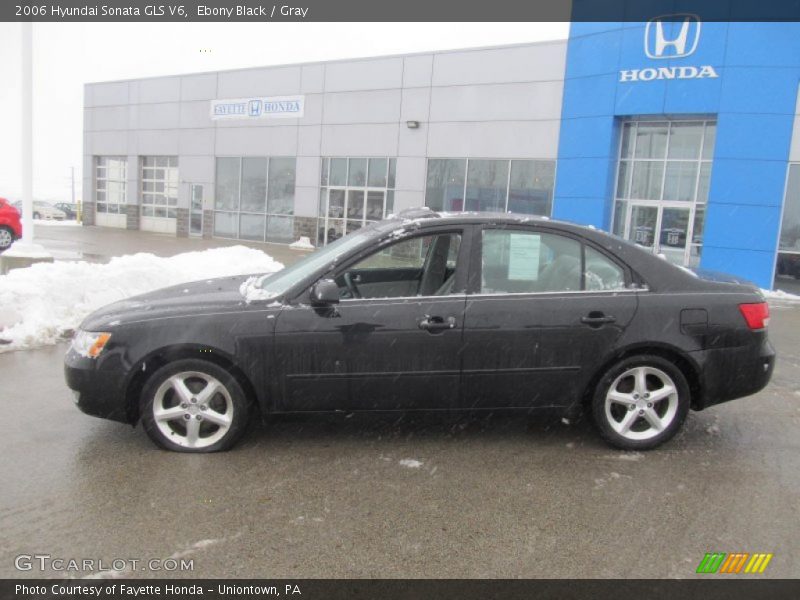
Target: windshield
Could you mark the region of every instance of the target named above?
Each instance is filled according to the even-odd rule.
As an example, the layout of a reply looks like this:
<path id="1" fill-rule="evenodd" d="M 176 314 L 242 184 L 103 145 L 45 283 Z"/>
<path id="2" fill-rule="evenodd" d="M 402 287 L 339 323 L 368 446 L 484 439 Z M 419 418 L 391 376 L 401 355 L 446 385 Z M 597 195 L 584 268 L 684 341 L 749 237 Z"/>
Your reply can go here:
<path id="1" fill-rule="evenodd" d="M 272 275 L 266 276 L 257 283 L 256 287 L 260 289 L 262 296 L 275 297 L 283 294 L 291 288 L 327 264 L 335 262 L 338 257 L 362 244 L 376 229 L 390 230 L 395 225 L 391 223 L 384 223 L 367 227 L 345 236 L 326 246 L 314 252 L 290 266 Z"/>

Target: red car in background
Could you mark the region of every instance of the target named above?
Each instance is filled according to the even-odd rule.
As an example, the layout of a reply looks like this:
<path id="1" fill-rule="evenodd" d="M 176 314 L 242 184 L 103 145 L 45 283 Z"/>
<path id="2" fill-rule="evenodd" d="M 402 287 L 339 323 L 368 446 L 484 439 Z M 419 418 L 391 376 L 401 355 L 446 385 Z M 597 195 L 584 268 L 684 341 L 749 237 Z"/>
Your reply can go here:
<path id="1" fill-rule="evenodd" d="M 7 249 L 13 242 L 22 236 L 22 226 L 20 220 L 20 213 L 5 199 L 0 197 L 0 251 Z"/>

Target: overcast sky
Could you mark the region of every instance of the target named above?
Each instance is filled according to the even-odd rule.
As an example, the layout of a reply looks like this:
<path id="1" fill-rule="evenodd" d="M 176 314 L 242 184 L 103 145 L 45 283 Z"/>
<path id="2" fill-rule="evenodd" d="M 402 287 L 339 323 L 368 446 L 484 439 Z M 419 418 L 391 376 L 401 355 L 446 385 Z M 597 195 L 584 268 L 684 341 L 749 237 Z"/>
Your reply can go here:
<path id="1" fill-rule="evenodd" d="M 76 168 L 76 194 L 80 197 L 83 83 L 89 82 L 277 64 L 281 64 L 559 39 L 568 37 L 568 24 L 550 23 L 388 23 L 339 24 L 335 23 L 271 23 L 257 24 L 217 23 L 157 24 L 46 23 L 34 25 L 34 197 L 55 201 L 68 200 L 70 195 L 70 166 Z M 21 193 L 20 131 L 21 89 L 21 24 L 0 22 L 0 192 L 0 196 L 16 199 Z"/>

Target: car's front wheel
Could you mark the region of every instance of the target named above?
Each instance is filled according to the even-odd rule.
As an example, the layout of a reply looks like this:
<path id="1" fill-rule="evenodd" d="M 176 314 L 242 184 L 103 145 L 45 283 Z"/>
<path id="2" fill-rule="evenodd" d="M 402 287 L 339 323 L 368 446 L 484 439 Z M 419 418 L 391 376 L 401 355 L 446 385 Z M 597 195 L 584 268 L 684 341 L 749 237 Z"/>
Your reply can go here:
<path id="1" fill-rule="evenodd" d="M 683 424 L 690 406 L 690 391 L 685 376 L 673 363 L 659 356 L 642 355 L 624 359 L 609 369 L 597 385 L 592 402 L 593 417 L 603 438 L 613 446 L 628 450 L 643 450 L 655 448 L 673 437 Z"/>
<path id="2" fill-rule="evenodd" d="M 184 452 L 214 452 L 230 449 L 245 432 L 249 419 L 251 403 L 236 378 L 223 368 L 211 362 L 195 359 L 184 359 L 172 362 L 159 369 L 146 383 L 142 392 L 140 410 L 143 425 L 150 438 L 158 445 L 169 450 Z"/>

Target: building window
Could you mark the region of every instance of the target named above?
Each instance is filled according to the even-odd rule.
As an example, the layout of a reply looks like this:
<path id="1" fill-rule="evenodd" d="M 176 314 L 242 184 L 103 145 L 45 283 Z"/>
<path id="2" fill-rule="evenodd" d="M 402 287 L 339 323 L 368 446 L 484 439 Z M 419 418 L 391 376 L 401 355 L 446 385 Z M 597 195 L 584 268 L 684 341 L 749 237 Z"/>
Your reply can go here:
<path id="1" fill-rule="evenodd" d="M 214 226 L 214 236 L 265 242 L 288 243 L 294 241 L 294 203 L 296 168 L 296 159 L 292 157 L 225 157 L 216 159 L 216 184 Z"/>
<path id="2" fill-rule="evenodd" d="M 699 262 L 701 252 L 704 221 L 716 132 L 716 122 L 712 120 L 647 120 L 635 119 L 622 122 L 612 231 L 617 234 L 665 256 L 677 264 L 696 266 Z"/>
<path id="3" fill-rule="evenodd" d="M 95 163 L 95 199 L 97 212 L 117 214 L 125 213 L 126 196 L 127 162 L 125 158 L 119 157 L 111 157 L 97 156 Z"/>
<path id="4" fill-rule="evenodd" d="M 317 242 L 318 246 L 327 244 L 370 223 L 383 219 L 393 211 L 396 165 L 396 159 L 383 157 L 364 157 L 338 158 L 322 158 L 320 185 L 320 201 L 318 215 Z"/>
<path id="5" fill-rule="evenodd" d="M 147 217 L 176 218 L 176 211 L 178 195 L 178 158 L 167 156 L 146 156 L 141 158 L 141 215 Z"/>
<path id="6" fill-rule="evenodd" d="M 795 280 L 800 279 L 800 163 L 794 163 L 789 166 L 778 252 L 775 287 L 779 289 L 796 293 L 800 287 Z"/>
<path id="7" fill-rule="evenodd" d="M 511 212 L 534 215 L 551 216 L 555 169 L 555 162 L 542 160 L 486 159 L 429 159 L 428 163 L 425 200 L 426 206 L 438 211 L 476 211 Z"/>

